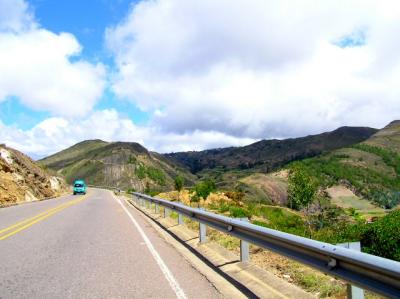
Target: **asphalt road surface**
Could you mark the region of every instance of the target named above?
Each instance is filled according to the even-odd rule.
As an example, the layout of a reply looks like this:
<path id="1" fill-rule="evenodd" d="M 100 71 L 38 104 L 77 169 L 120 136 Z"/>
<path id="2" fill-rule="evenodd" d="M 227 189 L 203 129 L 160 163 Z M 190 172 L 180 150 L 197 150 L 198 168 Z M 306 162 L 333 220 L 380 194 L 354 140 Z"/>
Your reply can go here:
<path id="1" fill-rule="evenodd" d="M 194 269 L 174 248 L 161 238 L 158 234 L 134 208 L 116 198 L 108 190 L 90 189 L 87 195 L 73 196 L 66 196 L 51 200 L 0 209 L 0 298 L 218 298 L 222 297 L 206 278 Z"/>

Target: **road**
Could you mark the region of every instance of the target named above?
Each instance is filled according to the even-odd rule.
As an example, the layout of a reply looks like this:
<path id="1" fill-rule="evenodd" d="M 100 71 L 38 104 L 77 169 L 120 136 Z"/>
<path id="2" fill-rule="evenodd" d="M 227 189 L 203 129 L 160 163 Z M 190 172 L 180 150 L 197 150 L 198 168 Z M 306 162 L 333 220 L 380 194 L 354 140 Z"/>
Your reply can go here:
<path id="1" fill-rule="evenodd" d="M 206 278 L 198 272 L 170 245 L 165 241 L 133 207 L 115 197 L 111 192 L 98 189 L 90 189 L 86 196 L 65 196 L 55 199 L 0 209 L 0 298 L 187 298 L 218 298 L 222 297 Z"/>

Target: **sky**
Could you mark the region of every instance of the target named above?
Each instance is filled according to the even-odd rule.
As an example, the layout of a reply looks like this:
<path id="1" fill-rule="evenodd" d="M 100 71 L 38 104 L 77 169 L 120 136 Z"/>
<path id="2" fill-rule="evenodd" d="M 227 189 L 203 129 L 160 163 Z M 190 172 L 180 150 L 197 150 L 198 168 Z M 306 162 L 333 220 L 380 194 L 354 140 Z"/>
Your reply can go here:
<path id="1" fill-rule="evenodd" d="M 54 153 L 83 140 L 96 139 L 139 142 L 150 150 L 172 152 L 245 145 L 263 139 L 298 137 L 333 130 L 341 126 L 367 126 L 379 128 L 400 117 L 400 38 L 400 5 L 398 1 L 386 0 L 296 0 L 84 0 L 0 0 L 0 142 L 38 158 Z"/>

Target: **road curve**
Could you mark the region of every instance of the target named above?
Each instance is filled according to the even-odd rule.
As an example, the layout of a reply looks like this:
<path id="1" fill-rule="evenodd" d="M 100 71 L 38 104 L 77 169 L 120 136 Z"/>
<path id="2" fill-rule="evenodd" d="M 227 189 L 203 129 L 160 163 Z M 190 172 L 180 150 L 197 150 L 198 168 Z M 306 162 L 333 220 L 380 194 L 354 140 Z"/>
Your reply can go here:
<path id="1" fill-rule="evenodd" d="M 178 298 L 220 298 L 223 296 L 171 246 L 162 239 L 158 234 L 134 208 L 118 200 L 108 191 L 91 188 L 86 196 L 66 196 L 51 200 L 0 209 L 0 298 Z"/>

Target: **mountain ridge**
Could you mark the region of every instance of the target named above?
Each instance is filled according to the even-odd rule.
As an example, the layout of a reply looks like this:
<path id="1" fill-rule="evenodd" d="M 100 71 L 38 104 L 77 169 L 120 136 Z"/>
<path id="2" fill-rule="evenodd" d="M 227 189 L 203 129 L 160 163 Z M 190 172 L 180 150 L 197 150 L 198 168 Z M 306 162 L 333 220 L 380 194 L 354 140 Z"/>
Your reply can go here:
<path id="1" fill-rule="evenodd" d="M 197 173 L 203 170 L 221 167 L 225 169 L 249 169 L 254 168 L 264 172 L 268 172 L 276 169 L 292 161 L 314 156 L 318 155 L 326 151 L 329 151 L 364 141 L 379 130 L 366 127 L 351 127 L 345 126 L 332 131 L 298 138 L 261 140 L 252 144 L 241 147 L 231 147 L 197 151 L 170 153 L 164 155 L 187 167 L 193 173 Z"/>

